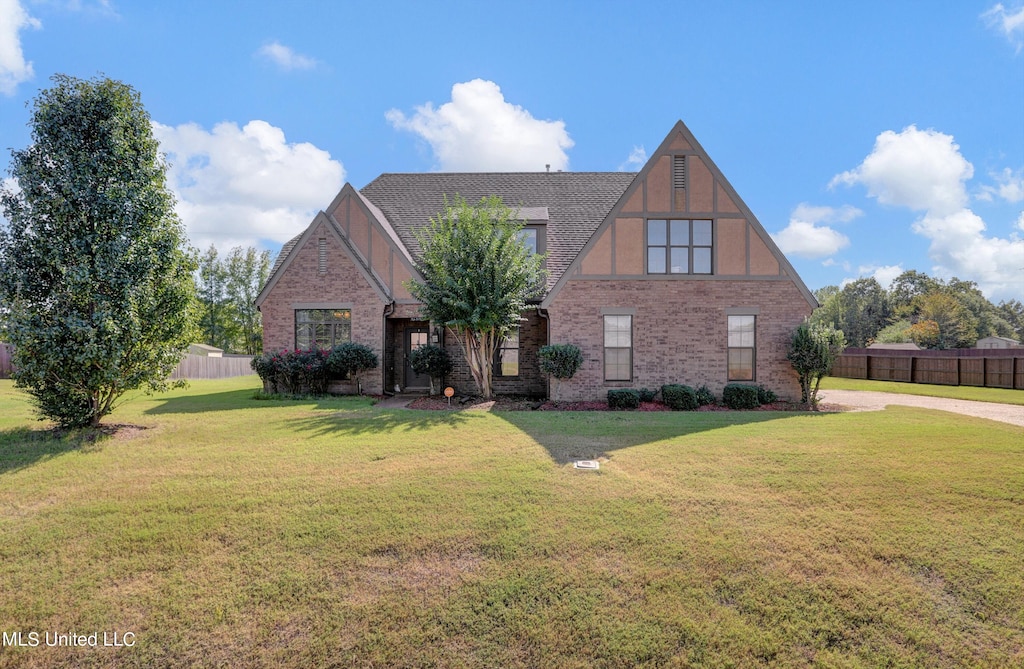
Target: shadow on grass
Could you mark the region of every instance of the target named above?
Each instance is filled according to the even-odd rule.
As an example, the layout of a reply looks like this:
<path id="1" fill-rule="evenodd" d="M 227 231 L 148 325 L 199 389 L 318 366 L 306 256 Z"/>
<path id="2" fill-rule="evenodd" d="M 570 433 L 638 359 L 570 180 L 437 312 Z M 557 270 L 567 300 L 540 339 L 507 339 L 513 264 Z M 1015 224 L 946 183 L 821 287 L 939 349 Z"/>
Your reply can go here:
<path id="1" fill-rule="evenodd" d="M 200 413 L 230 410 L 302 405 L 324 410 L 338 410 L 370 407 L 372 402 L 371 398 L 354 396 L 332 396 L 304 399 L 255 399 L 255 392 L 252 388 L 214 393 L 165 398 L 154 397 L 151 401 L 159 401 L 158 405 L 146 409 L 143 413 L 150 415 L 164 414 Z"/>
<path id="2" fill-rule="evenodd" d="M 507 411 L 494 414 L 527 434 L 546 449 L 555 462 L 562 465 L 579 460 L 593 460 L 610 457 L 614 451 L 653 442 L 715 430 L 802 416 L 813 418 L 826 414 L 803 412 L 784 412 L 752 411 L 722 412 L 528 412 Z"/>
<path id="3" fill-rule="evenodd" d="M 35 429 L 22 427 L 13 429 L 0 431 L 0 475 L 11 473 L 21 470 L 72 451 L 95 452 L 102 450 L 103 442 L 110 437 L 101 430 L 85 429 L 81 430 Z"/>
<path id="4" fill-rule="evenodd" d="M 459 426 L 470 420 L 461 412 L 435 411 L 423 411 L 404 409 L 376 409 L 368 406 L 360 409 L 326 412 L 322 415 L 300 418 L 288 422 L 297 430 L 313 436 L 347 436 L 391 432 L 421 432 L 444 426 Z"/>

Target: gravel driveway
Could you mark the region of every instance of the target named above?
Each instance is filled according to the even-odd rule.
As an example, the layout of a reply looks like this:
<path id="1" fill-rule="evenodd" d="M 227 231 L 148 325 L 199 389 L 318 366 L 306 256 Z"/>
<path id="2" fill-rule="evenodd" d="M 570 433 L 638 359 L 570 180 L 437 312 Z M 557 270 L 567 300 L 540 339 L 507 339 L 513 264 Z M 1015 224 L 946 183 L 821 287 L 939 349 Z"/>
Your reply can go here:
<path id="1" fill-rule="evenodd" d="M 889 405 L 898 405 L 940 410 L 989 419 L 1024 427 L 1024 406 L 921 396 L 867 391 L 832 390 L 821 390 L 818 398 L 825 402 L 864 411 L 882 410 Z"/>

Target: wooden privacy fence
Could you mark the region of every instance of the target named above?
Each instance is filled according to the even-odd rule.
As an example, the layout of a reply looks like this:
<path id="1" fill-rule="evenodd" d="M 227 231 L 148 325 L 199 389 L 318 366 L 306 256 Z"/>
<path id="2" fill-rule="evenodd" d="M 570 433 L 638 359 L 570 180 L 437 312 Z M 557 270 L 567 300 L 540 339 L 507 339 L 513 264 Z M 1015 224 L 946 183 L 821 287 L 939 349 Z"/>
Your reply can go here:
<path id="1" fill-rule="evenodd" d="M 250 364 L 253 356 L 245 355 L 226 355 L 222 357 L 210 357 L 191 354 L 186 354 L 169 378 L 174 379 L 219 379 L 254 374 Z M 5 344 L 0 344 L 0 378 L 10 378 L 12 370 L 11 361 L 12 346 Z"/>
<path id="2" fill-rule="evenodd" d="M 169 378 L 174 379 L 218 379 L 255 374 L 250 363 L 254 356 L 244 355 L 226 355 L 222 357 L 213 357 L 191 354 L 186 354 Z"/>
<path id="3" fill-rule="evenodd" d="M 1024 349 L 970 349 L 924 350 L 917 351 L 853 348 L 848 348 L 839 357 L 831 374 L 836 377 L 947 385 L 979 386 L 1012 389 L 1024 389 Z"/>

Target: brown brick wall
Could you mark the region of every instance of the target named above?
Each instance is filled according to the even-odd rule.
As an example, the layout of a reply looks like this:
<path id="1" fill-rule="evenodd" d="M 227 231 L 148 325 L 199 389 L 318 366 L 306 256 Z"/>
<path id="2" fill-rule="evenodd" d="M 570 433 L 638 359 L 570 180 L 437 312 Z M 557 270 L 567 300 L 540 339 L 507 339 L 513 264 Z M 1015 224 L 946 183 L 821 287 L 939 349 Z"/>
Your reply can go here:
<path id="1" fill-rule="evenodd" d="M 705 383 L 719 397 L 727 381 L 727 326 L 726 309 L 730 307 L 760 307 L 756 323 L 756 382 L 773 390 L 783 399 L 799 400 L 799 384 L 786 356 L 792 332 L 812 310 L 795 285 L 788 281 L 634 281 L 572 280 L 565 285 L 548 311 L 551 322 L 551 343 L 572 343 L 581 347 L 585 358 L 583 367 L 572 380 L 562 383 L 559 392 L 562 399 L 605 399 L 608 389 L 614 387 L 657 388 L 666 383 L 683 383 L 696 387 Z M 602 307 L 636 308 L 633 318 L 633 382 L 605 382 L 603 371 L 603 326 Z"/>
<path id="2" fill-rule="evenodd" d="M 384 303 L 342 249 L 339 239 L 321 223 L 314 230 L 303 247 L 294 249 L 294 256 L 260 307 L 262 312 L 265 350 L 272 351 L 294 347 L 294 303 L 352 303 L 352 340 L 372 348 L 383 364 L 383 325 Z M 377 394 L 382 391 L 383 370 L 379 368 L 366 374 L 363 380 L 363 392 Z M 327 272 L 318 274 L 318 254 L 317 245 L 320 238 L 327 239 Z"/>
<path id="3" fill-rule="evenodd" d="M 519 375 L 515 377 L 498 377 L 496 367 L 492 380 L 492 386 L 496 395 L 512 395 L 547 396 L 547 380 L 540 372 L 537 354 L 540 347 L 547 344 L 547 322 L 533 309 L 523 313 L 524 320 L 520 325 L 520 334 Z M 459 393 L 474 394 L 478 391 L 461 348 L 450 333 L 445 333 L 445 347 L 451 357 L 454 369 L 447 379 L 448 384 L 453 386 Z"/>

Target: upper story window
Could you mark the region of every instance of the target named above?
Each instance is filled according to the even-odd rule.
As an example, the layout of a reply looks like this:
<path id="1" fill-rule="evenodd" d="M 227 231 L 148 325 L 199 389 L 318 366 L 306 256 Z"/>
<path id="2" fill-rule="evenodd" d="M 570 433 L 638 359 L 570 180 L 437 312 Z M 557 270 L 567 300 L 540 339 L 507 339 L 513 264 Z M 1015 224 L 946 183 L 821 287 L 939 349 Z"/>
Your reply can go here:
<path id="1" fill-rule="evenodd" d="M 665 219 L 652 219 L 647 221 L 647 274 L 712 274 L 712 251 L 713 245 L 712 224 L 711 220 Z"/>
<path id="2" fill-rule="evenodd" d="M 351 309 L 295 309 L 295 343 L 296 349 L 307 350 L 315 348 L 330 349 L 339 344 L 351 341 Z"/>
<path id="3" fill-rule="evenodd" d="M 522 241 L 531 254 L 536 254 L 542 252 L 538 250 L 539 232 L 538 228 L 534 228 L 526 227 L 519 231 L 519 236 Z"/>

